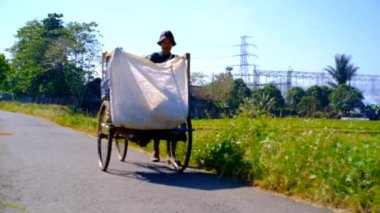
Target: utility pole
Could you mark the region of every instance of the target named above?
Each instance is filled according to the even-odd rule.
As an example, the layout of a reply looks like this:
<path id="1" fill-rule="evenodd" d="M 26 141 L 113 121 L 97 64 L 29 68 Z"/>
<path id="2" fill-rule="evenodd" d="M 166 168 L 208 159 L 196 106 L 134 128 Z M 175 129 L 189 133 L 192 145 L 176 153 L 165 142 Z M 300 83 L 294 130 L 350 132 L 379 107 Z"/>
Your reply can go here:
<path id="1" fill-rule="evenodd" d="M 256 47 L 255 45 L 248 43 L 247 39 L 250 37 L 246 35 L 242 35 L 244 36 L 241 36 L 241 44 L 239 45 L 234 45 L 240 47 L 240 54 L 234 56 L 239 56 L 240 58 L 239 72 L 239 76 L 244 80 L 246 84 L 249 84 L 250 82 L 250 78 L 249 69 L 251 66 L 255 66 L 255 64 L 249 63 L 248 59 L 251 56 L 255 57 L 256 55 L 250 53 L 249 51 L 249 47 Z M 255 75 L 253 81 L 255 81 Z"/>

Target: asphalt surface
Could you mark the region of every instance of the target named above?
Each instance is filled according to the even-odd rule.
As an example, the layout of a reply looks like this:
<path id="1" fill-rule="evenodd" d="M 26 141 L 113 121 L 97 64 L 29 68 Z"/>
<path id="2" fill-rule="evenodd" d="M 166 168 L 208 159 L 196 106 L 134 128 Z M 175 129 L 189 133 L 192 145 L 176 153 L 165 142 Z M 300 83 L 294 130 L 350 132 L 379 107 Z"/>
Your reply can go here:
<path id="1" fill-rule="evenodd" d="M 265 192 L 253 187 L 243 185 L 194 169 L 188 169 L 185 174 L 177 174 L 168 166 L 164 163 L 153 164 L 149 160 L 149 155 L 135 150 L 128 150 L 126 162 L 118 162 L 114 146 L 108 173 L 101 172 L 98 166 L 96 139 L 70 129 L 61 127 L 41 119 L 26 115 L 0 111 L 0 204 L 0 212 L 126 212 L 153 213 L 162 212 L 166 213 L 177 212 L 227 212 L 231 213 L 244 212 L 329 212 L 330 210 L 318 208 L 280 196 Z"/>

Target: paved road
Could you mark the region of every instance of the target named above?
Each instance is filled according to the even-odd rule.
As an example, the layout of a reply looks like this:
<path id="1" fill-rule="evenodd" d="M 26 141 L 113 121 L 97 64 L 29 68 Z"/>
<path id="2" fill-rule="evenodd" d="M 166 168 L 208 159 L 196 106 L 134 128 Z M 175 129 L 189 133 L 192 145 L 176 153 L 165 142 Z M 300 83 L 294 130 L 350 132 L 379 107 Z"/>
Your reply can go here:
<path id="1" fill-rule="evenodd" d="M 252 187 L 241 185 L 198 170 L 187 170 L 187 174 L 177 174 L 163 163 L 156 164 L 150 163 L 148 155 L 138 151 L 129 151 L 126 162 L 118 162 L 116 155 L 112 156 L 108 173 L 101 172 L 98 167 L 95 139 L 70 129 L 64 128 L 38 118 L 25 115 L 0 111 L 0 202 L 16 205 L 16 209 L 0 206 L 0 212 L 22 212 L 17 208 L 21 208 L 26 212 L 137 212 L 141 213 L 172 212 L 234 212 L 329 212 L 325 209 L 321 209 L 302 203 L 261 191 Z"/>

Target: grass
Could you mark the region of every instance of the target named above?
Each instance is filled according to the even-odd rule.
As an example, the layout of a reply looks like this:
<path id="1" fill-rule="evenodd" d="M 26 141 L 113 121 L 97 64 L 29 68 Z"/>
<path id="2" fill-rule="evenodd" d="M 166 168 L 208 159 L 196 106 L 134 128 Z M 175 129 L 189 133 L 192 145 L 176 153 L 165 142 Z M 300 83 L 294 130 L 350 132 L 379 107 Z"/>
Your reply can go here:
<path id="1" fill-rule="evenodd" d="M 349 209 L 358 212 L 380 212 L 380 121 L 350 121 L 288 118 L 284 119 L 272 119 L 268 118 L 250 119 L 241 117 L 229 120 L 196 121 L 194 126 L 206 128 L 206 125 L 217 127 L 209 132 L 199 132 L 196 138 L 201 141 L 195 149 L 197 164 L 208 169 L 213 169 L 225 176 L 229 176 L 271 190 L 317 203 L 326 204 L 339 208 Z"/>
<path id="2" fill-rule="evenodd" d="M 311 201 L 315 203 L 346 209 L 356 212 L 380 212 L 380 121 L 349 121 L 318 119 L 283 118 L 279 119 L 263 117 L 254 119 L 243 117 L 239 117 L 231 119 L 205 120 L 193 120 L 193 126 L 195 126 L 193 151 L 191 165 L 214 171 L 222 176 L 226 176 L 287 195 Z M 75 113 L 69 107 L 14 103 L 16 102 L 0 102 L 0 109 L 36 115 L 52 121 L 64 126 L 73 128 L 95 136 L 96 119 Z M 151 151 L 151 144 L 147 150 Z"/>
<path id="3" fill-rule="evenodd" d="M 13 112 L 18 112 L 36 116 L 40 117 L 58 124 L 62 126 L 72 128 L 88 134 L 95 136 L 96 134 L 97 119 L 92 117 L 87 116 L 83 114 L 75 112 L 72 107 L 68 106 L 52 105 L 30 104 L 26 104 L 15 102 L 8 102 L 0 101 L 0 110 L 3 110 Z"/>
<path id="4" fill-rule="evenodd" d="M 24 211 L 27 209 L 23 207 L 21 207 L 19 206 L 14 204 L 8 203 L 0 202 L 0 208 L 1 206 L 4 207 L 9 208 L 15 210 L 20 211 Z"/>

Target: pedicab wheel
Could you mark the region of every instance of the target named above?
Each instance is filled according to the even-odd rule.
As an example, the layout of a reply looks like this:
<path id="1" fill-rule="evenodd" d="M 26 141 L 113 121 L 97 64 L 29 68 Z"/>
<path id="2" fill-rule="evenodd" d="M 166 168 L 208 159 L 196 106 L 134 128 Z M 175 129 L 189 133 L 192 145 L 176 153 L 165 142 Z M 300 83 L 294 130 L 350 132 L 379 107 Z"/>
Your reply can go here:
<path id="1" fill-rule="evenodd" d="M 182 173 L 188 167 L 190 160 L 191 153 L 192 147 L 192 130 L 191 119 L 187 119 L 185 123 L 181 125 L 181 129 L 187 130 L 185 132 L 186 136 L 186 140 L 184 141 L 180 141 L 170 140 L 168 141 L 169 151 L 169 158 L 168 162 L 172 165 L 177 172 Z"/>
<path id="2" fill-rule="evenodd" d="M 99 160 L 99 165 L 102 171 L 106 171 L 108 167 L 110 159 L 112 147 L 112 141 L 114 133 L 114 129 L 110 127 L 110 117 L 106 110 L 108 110 L 106 106 L 103 104 L 101 108 L 101 110 L 99 114 L 98 127 L 98 136 L 97 140 Z"/>
<path id="3" fill-rule="evenodd" d="M 118 152 L 118 158 L 120 161 L 124 161 L 126 157 L 128 148 L 128 139 L 125 137 L 116 136 L 116 138 L 115 145 Z"/>

